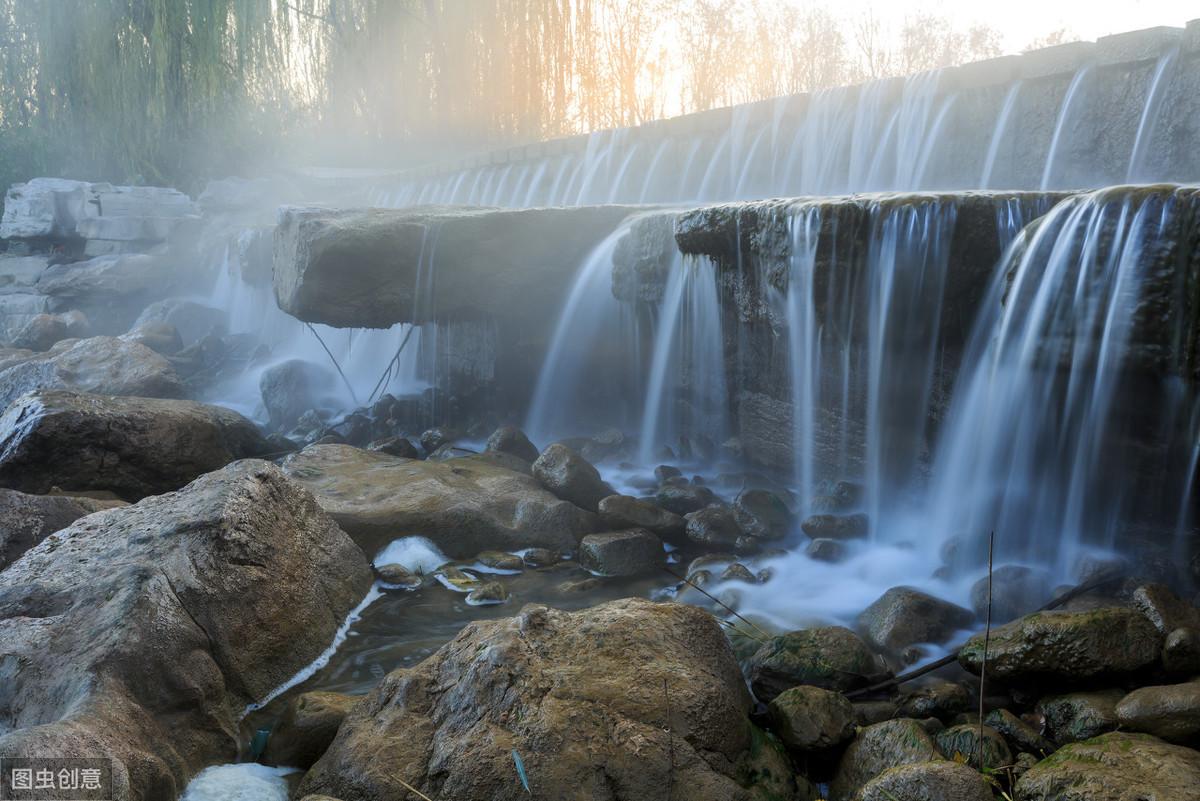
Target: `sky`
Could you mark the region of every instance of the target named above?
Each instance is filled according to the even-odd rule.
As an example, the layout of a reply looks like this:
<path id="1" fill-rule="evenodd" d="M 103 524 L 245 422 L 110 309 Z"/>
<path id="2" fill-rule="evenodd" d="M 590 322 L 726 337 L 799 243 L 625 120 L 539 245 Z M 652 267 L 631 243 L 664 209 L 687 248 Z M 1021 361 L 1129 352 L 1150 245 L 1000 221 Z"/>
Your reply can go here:
<path id="1" fill-rule="evenodd" d="M 839 0 L 836 4 L 827 7 L 841 18 L 848 18 L 870 10 L 883 22 L 901 23 L 905 16 L 927 13 L 948 18 L 960 29 L 975 24 L 986 24 L 998 30 L 1003 38 L 1003 48 L 1006 53 L 1019 52 L 1029 43 L 1053 31 L 1066 28 L 1072 35 L 1070 39 L 1093 40 L 1106 35 L 1157 26 L 1181 27 L 1189 20 L 1200 18 L 1200 0 L 988 0 L 984 3 L 976 0 Z M 808 5 L 809 0 L 785 0 L 800 6 Z"/>

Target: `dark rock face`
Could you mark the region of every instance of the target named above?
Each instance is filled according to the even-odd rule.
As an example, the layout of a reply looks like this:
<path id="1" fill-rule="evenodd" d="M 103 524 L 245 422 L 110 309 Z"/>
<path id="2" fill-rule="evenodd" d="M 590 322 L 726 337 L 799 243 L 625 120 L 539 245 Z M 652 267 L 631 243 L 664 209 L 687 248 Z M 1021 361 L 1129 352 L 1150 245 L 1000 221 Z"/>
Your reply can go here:
<path id="1" fill-rule="evenodd" d="M 970 625 L 974 618 L 970 611 L 909 587 L 896 587 L 887 591 L 859 616 L 858 625 L 865 633 L 868 641 L 878 648 L 895 652 L 909 645 L 921 643 L 944 643 L 957 631 Z"/>
<path id="2" fill-rule="evenodd" d="M 485 550 L 514 550 L 536 547 L 552 549 L 556 552 L 574 552 L 581 537 L 594 531 L 596 517 L 553 495 L 532 477 L 503 466 L 485 454 L 439 461 L 421 461 L 399 458 L 342 445 L 314 445 L 288 457 L 282 465 L 285 472 L 313 492 L 324 509 L 369 553 L 374 553 L 403 532 L 421 532 L 452 558 L 468 559 Z"/>
<path id="3" fill-rule="evenodd" d="M 663 564 L 665 557 L 661 541 L 651 532 L 641 529 L 586 535 L 579 545 L 579 561 L 582 568 L 607 576 L 628 576 L 651 572 Z"/>
<path id="4" fill-rule="evenodd" d="M 1082 612 L 1041 612 L 1021 618 L 991 632 L 987 666 L 988 675 L 1000 681 L 1033 681 L 1041 679 L 1075 682 L 1083 679 L 1132 673 L 1154 664 L 1159 658 L 1162 638 L 1146 618 L 1134 610 L 1114 607 Z M 979 634 L 968 640 L 959 654 L 959 662 L 968 670 L 979 673 L 983 654 L 983 635 Z"/>
<path id="5" fill-rule="evenodd" d="M 760 647 L 749 660 L 747 670 L 755 695 L 761 700 L 768 703 L 784 691 L 798 685 L 811 685 L 830 690 L 845 691 L 866 685 L 882 672 L 882 664 L 857 635 L 844 627 L 825 627 L 800 630 L 776 637 Z"/>
<path id="6" fill-rule="evenodd" d="M 302 415 L 310 409 L 321 407 L 323 399 L 332 388 L 334 379 L 327 369 L 313 363 L 298 359 L 292 359 L 272 366 L 263 371 L 259 381 L 260 392 L 269 417 L 271 428 L 277 431 L 286 431 L 295 427 Z"/>
<path id="7" fill-rule="evenodd" d="M 726 637 L 710 615 L 692 607 L 627 599 L 572 613 L 530 605 L 514 618 L 470 624 L 451 642 L 415 668 L 393 672 L 348 716 L 332 746 L 302 780 L 297 794 L 319 793 L 341 798 L 406 798 L 406 784 L 433 798 L 516 800 L 529 797 L 517 776 L 512 752 L 520 755 L 534 798 L 570 791 L 582 798 L 600 796 L 649 801 L 664 798 L 664 788 L 673 787 L 693 798 L 747 801 L 758 796 L 747 786 L 768 781 L 772 797 L 794 801 L 817 798 L 809 786 L 797 788 L 785 758 L 756 736 L 746 716 L 750 701 Z M 456 677 L 448 691 L 446 677 Z"/>
<path id="8" fill-rule="evenodd" d="M 362 554 L 307 493 L 268 463 L 250 460 L 204 476 L 181 491 L 91 515 L 46 540 L 0 574 L 0 661 L 6 676 L 0 691 L 0 755 L 69 754 L 112 757 L 119 798 L 174 801 L 187 778 L 206 765 L 236 757 L 239 711 L 263 699 L 321 653 L 371 584 L 370 570 Z"/>
<path id="9" fill-rule="evenodd" d="M 585 510 L 596 512 L 602 499 L 616 493 L 611 486 L 604 482 L 597 470 L 581 456 L 566 446 L 558 442 L 547 447 L 532 465 L 533 476 L 548 490 L 564 500 L 568 501 Z"/>
<path id="10" fill-rule="evenodd" d="M 133 396 L 147 398 L 179 398 L 184 396 L 184 387 L 172 366 L 164 357 L 140 344 L 112 337 L 96 337 L 84 340 L 64 342 L 47 353 L 15 364 L 0 372 L 0 408 L 5 408 L 23 394 L 37 390 L 68 390 L 106 395 Z"/>
<path id="11" fill-rule="evenodd" d="M 1090 692 L 1076 692 L 1044 697 L 1037 703 L 1037 710 L 1045 721 L 1047 730 L 1051 738 L 1060 745 L 1089 739 L 1116 729 L 1118 722 L 1116 707 L 1123 697 L 1121 691 L 1114 689 Z"/>
<path id="12" fill-rule="evenodd" d="M 0 416 L 0 485 L 25 492 L 48 493 L 55 487 L 73 491 L 107 490 L 130 500 L 177 489 L 203 474 L 218 469 L 235 460 L 268 453 L 271 449 L 254 424 L 234 411 L 189 401 L 98 396 L 71 392 L 47 391 L 25 395 Z"/>
<path id="13" fill-rule="evenodd" d="M 290 700 L 279 723 L 271 733 L 263 758 L 268 764 L 291 767 L 308 768 L 322 756 L 332 742 L 340 725 L 354 705 L 361 700 L 361 696 L 348 695 L 334 692 L 313 691 L 303 693 Z"/>
<path id="14" fill-rule="evenodd" d="M 48 536 L 68 526 L 80 518 L 95 512 L 124 505 L 121 501 L 103 501 L 85 497 L 32 495 L 0 488 L 0 571 Z"/>
<path id="15" fill-rule="evenodd" d="M 601 500 L 598 507 L 602 524 L 613 529 L 642 528 L 649 530 L 665 541 L 680 544 L 684 539 L 686 521 L 681 517 L 654 504 L 631 496 L 611 495 Z"/>
<path id="16" fill-rule="evenodd" d="M 494 432 L 488 439 L 485 450 L 509 454 L 532 464 L 539 458 L 539 452 L 522 430 L 514 426 L 504 426 Z"/>
<path id="17" fill-rule="evenodd" d="M 1016 801 L 1042 801 L 1047 798 L 1062 801 L 1124 801 L 1141 798 L 1157 801 L 1189 801 L 1196 797 L 1196 788 L 1200 786 L 1200 752 L 1167 743 L 1148 735 L 1117 732 L 1066 746 L 1053 756 L 1034 765 L 1016 783 L 1015 794 Z"/>

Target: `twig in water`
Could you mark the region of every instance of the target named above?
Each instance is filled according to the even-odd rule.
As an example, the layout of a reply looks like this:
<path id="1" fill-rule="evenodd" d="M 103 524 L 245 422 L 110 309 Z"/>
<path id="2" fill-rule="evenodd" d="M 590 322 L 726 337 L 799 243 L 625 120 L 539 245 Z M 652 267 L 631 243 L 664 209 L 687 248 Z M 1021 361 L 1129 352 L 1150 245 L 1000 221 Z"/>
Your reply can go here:
<path id="1" fill-rule="evenodd" d="M 987 587 L 987 602 L 984 637 L 984 645 L 981 664 L 979 695 L 979 713 L 978 754 L 978 765 L 981 772 L 985 770 L 984 759 L 984 737 L 983 733 L 984 725 L 984 703 L 986 672 L 992 613 L 992 598 L 995 531 L 991 530 L 989 537 Z"/>
<path id="2" fill-rule="evenodd" d="M 310 331 L 320 344 L 335 367 L 335 368 L 349 392 L 356 407 L 359 405 L 357 398 L 352 386 L 345 375 L 339 363 L 321 337 L 316 331 L 311 324 L 305 323 L 306 328 Z"/>
<path id="3" fill-rule="evenodd" d="M 665 566 L 661 568 L 675 578 L 687 584 L 695 589 L 720 606 L 728 612 L 749 626 L 769 640 L 771 635 L 746 618 L 742 616 L 726 604 L 715 597 L 689 579 L 678 575 Z"/>

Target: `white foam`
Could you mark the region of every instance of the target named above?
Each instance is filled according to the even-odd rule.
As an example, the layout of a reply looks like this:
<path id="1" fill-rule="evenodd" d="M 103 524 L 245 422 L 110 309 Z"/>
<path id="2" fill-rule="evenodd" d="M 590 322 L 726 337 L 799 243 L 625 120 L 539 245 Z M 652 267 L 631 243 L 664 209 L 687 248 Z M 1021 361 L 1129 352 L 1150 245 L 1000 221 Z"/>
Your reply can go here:
<path id="1" fill-rule="evenodd" d="M 190 781 L 179 801 L 288 801 L 288 787 L 282 776 L 298 771 L 294 768 L 273 768 L 255 763 L 215 765 L 203 770 Z"/>
<path id="2" fill-rule="evenodd" d="M 360 618 L 364 611 L 384 593 L 380 582 L 375 582 L 363 599 L 348 615 L 337 631 L 330 645 L 311 663 L 269 693 L 262 700 L 249 704 L 242 713 L 242 718 L 254 711 L 263 707 L 280 695 L 295 686 L 305 681 L 326 666 L 348 635 L 351 628 Z"/>
<path id="3" fill-rule="evenodd" d="M 390 564 L 397 564 L 416 574 L 428 574 L 450 561 L 437 547 L 434 543 L 425 537 L 410 536 L 394 540 L 386 546 L 376 555 L 373 564 L 379 566 Z"/>

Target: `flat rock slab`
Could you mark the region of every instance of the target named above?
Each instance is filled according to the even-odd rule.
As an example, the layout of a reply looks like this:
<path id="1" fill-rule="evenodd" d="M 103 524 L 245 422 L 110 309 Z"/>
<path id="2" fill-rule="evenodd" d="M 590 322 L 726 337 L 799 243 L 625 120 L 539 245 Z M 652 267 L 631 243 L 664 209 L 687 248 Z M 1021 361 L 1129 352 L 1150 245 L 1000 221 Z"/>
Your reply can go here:
<path id="1" fill-rule="evenodd" d="M 295 795 L 324 794 L 337 798 L 412 799 L 406 784 L 435 799 L 615 799 L 656 801 L 669 797 L 737 801 L 768 797 L 788 801 L 817 798 L 811 787 L 798 788 L 787 760 L 747 720 L 751 700 L 725 635 L 710 614 L 685 605 L 626 599 L 572 613 L 531 605 L 512 618 L 470 624 L 452 641 L 416 667 L 391 673 L 348 715 L 331 747 L 304 778 Z M 522 788 L 513 753 L 520 756 L 530 790 Z"/>
<path id="2" fill-rule="evenodd" d="M 467 309 L 514 318 L 544 315 L 552 326 L 582 258 L 637 207 L 610 206 L 530 209 L 508 209 L 442 206 L 387 209 L 284 208 L 281 212 L 274 239 L 274 284 L 280 308 L 302 320 L 344 327 L 386 327 L 422 316 Z M 418 273 L 427 270 L 436 289 L 432 308 L 414 309 Z"/>
<path id="3" fill-rule="evenodd" d="M 183 490 L 88 516 L 42 542 L 0 575 L 0 758 L 51 754 L 112 758 L 117 799 L 174 801 L 188 778 L 207 765 L 236 759 L 241 711 L 268 695 L 326 650 L 349 611 L 359 603 L 371 584 L 370 570 L 362 553 L 305 491 L 267 462 L 246 460 L 200 478 Z"/>
<path id="4" fill-rule="evenodd" d="M 282 465 L 285 472 L 313 492 L 319 502 L 368 553 L 373 553 L 398 537 L 416 535 L 427 537 L 451 558 L 470 558 L 484 549 L 507 551 L 535 547 L 573 553 L 581 537 L 595 530 L 595 516 L 549 493 L 533 477 L 511 469 L 486 454 L 438 461 L 407 459 L 341 445 L 316 445 L 288 457 Z"/>
<path id="5" fill-rule="evenodd" d="M 221 468 L 235 460 L 269 453 L 273 449 L 252 422 L 229 409 L 190 401 L 118 397 L 59 391 L 42 391 L 23 396 L 0 417 L 0 486 L 25 492 L 46 494 L 56 487 L 68 491 L 109 491 L 129 501 L 177 489 L 203 474 Z"/>

